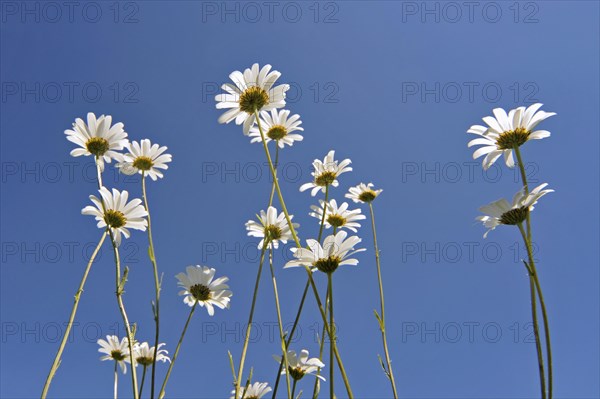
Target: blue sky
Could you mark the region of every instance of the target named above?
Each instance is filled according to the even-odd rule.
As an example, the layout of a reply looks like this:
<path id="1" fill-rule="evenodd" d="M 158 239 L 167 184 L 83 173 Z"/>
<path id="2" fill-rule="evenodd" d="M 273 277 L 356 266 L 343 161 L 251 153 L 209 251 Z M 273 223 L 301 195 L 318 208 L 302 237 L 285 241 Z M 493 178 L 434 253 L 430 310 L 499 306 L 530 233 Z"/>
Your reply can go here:
<path id="1" fill-rule="evenodd" d="M 553 136 L 522 147 L 532 182 L 547 182 L 557 191 L 542 199 L 532 218 L 539 272 L 550 315 L 554 359 L 555 397 L 586 398 L 599 397 L 599 281 L 598 260 L 599 4 L 592 1 L 502 2 L 277 2 L 79 2 L 75 4 L 28 2 L 1 2 L 1 243 L 1 356 L 0 397 L 25 398 L 39 396 L 86 260 L 101 233 L 91 218 L 79 215 L 95 188 L 92 161 L 68 156 L 72 147 L 62 132 L 90 111 L 124 122 L 131 139 L 148 138 L 168 147 L 174 159 L 163 181 L 148 183 L 157 255 L 164 280 L 162 299 L 163 339 L 173 352 L 188 310 L 177 294 L 175 275 L 191 264 L 208 264 L 229 277 L 234 294 L 231 309 L 210 317 L 203 311 L 196 312 L 169 384 L 168 395 L 175 398 L 225 398 L 231 387 L 227 350 L 238 359 L 257 266 L 255 240 L 247 237 L 243 224 L 267 204 L 270 181 L 261 146 L 251 143 L 235 125 L 219 125 L 213 98 L 230 71 L 270 62 L 291 86 L 287 107 L 302 116 L 305 140 L 282 153 L 282 189 L 304 239 L 316 235 L 317 223 L 307 212 L 316 199 L 297 188 L 310 179 L 311 162 L 335 148 L 338 159 L 351 158 L 354 172 L 342 175 L 334 196 L 341 200 L 348 187 L 369 180 L 385 190 L 375 204 L 385 284 L 389 340 L 401 398 L 535 398 L 538 394 L 537 360 L 531 334 L 528 280 L 519 259 L 526 255 L 516 228 L 501 227 L 483 239 L 484 228 L 474 223 L 478 207 L 501 197 L 510 198 L 519 188 L 517 174 L 500 163 L 485 174 L 471 157 L 466 130 L 497 107 L 511 108 L 543 101 L 545 110 L 559 113 L 542 124 Z M 114 295 L 114 270 L 109 245 L 105 245 L 86 286 L 72 338 L 50 392 L 54 398 L 111 397 L 112 366 L 99 360 L 95 339 L 123 330 Z M 336 318 L 339 324 L 339 347 L 357 398 L 389 397 L 389 387 L 376 361 L 382 347 L 372 310 L 378 306 L 376 278 L 369 226 L 358 231 L 369 251 L 359 254 L 360 265 L 341 269 L 335 274 Z M 154 294 L 151 266 L 146 256 L 146 235 L 136 231 L 121 249 L 131 272 L 124 299 L 131 319 L 138 323 L 140 340 L 150 340 L 154 332 L 150 304 Z M 256 336 L 247 361 L 257 380 L 273 382 L 277 366 L 270 356 L 278 351 L 272 290 L 265 274 L 258 299 Z M 306 277 L 302 270 L 281 270 L 287 251 L 276 252 L 277 272 L 285 321 L 292 321 Z M 314 300 L 310 299 L 300 324 L 302 336 L 293 347 L 318 352 L 314 334 L 322 328 Z M 141 195 L 139 179 L 123 178 L 107 167 L 105 184 Z M 121 396 L 131 395 L 126 379 L 122 379 Z M 300 388 L 310 390 L 313 382 L 307 377 Z M 335 389 L 343 397 L 343 385 Z"/>

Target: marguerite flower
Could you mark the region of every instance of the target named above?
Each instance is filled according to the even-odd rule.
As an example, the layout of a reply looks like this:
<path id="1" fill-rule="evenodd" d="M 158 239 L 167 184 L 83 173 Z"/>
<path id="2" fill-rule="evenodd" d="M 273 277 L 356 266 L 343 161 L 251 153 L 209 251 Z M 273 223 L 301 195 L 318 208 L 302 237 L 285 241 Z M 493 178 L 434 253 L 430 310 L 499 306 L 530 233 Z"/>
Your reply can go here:
<path id="1" fill-rule="evenodd" d="M 243 124 L 243 130 L 244 134 L 248 135 L 250 129 L 255 122 L 255 112 L 267 111 L 285 106 L 285 92 L 289 89 L 290 85 L 284 84 L 273 87 L 274 84 L 281 75 L 279 71 L 271 71 L 271 65 L 266 65 L 259 69 L 259 64 L 255 63 L 251 68 L 247 68 L 243 73 L 239 71 L 235 71 L 229 75 L 234 84 L 229 83 L 223 84 L 221 88 L 228 93 L 219 94 L 215 97 L 217 109 L 230 109 L 223 114 L 218 119 L 219 123 L 229 123 L 234 120 L 237 125 Z"/>
<path id="2" fill-rule="evenodd" d="M 289 374 L 295 381 L 302 379 L 305 375 L 309 374 L 321 379 L 325 382 L 325 378 L 313 373 L 325 366 L 318 358 L 309 358 L 309 351 L 302 349 L 299 358 L 294 350 L 290 350 L 287 352 L 288 370 L 283 369 L 281 373 L 283 375 L 289 372 Z M 279 363 L 281 362 L 281 357 L 273 355 L 274 359 Z"/>
<path id="3" fill-rule="evenodd" d="M 338 207 L 336 200 L 332 198 L 326 205 L 324 224 L 326 228 L 334 227 L 335 228 L 346 228 L 356 233 L 358 229 L 361 225 L 355 221 L 366 219 L 366 216 L 361 214 L 361 209 L 348 210 L 348 203 L 344 202 Z M 323 200 L 319 200 L 320 206 L 312 205 L 311 208 L 314 212 L 308 214 L 316 218 L 320 221 L 323 219 L 323 210 L 325 203 Z"/>
<path id="4" fill-rule="evenodd" d="M 154 357 L 155 346 L 150 347 L 146 341 L 142 343 L 136 343 L 133 348 L 134 356 L 134 360 L 136 364 L 140 364 L 145 367 L 152 365 Z M 171 361 L 168 355 L 168 351 L 160 348 L 166 344 L 163 343 L 159 343 L 156 358 L 157 362 L 161 361 L 162 362 Z"/>
<path id="5" fill-rule="evenodd" d="M 364 183 L 361 183 L 355 187 L 351 187 L 345 197 L 351 199 L 356 203 L 369 203 L 373 201 L 383 190 L 381 189 L 377 190 L 373 190 L 373 184 L 369 182 L 366 186 Z"/>
<path id="6" fill-rule="evenodd" d="M 549 184 L 545 183 L 536 187 L 528 194 L 525 193 L 525 188 L 516 193 L 513 198 L 512 205 L 505 199 L 503 198 L 482 207 L 479 210 L 487 215 L 477 217 L 476 219 L 482 222 L 489 229 L 484 235 L 485 239 L 489 232 L 493 230 L 500 224 L 511 225 L 518 225 L 525 221 L 530 211 L 532 211 L 539 198 L 550 192 L 555 192 L 551 189 L 543 189 Z"/>
<path id="7" fill-rule="evenodd" d="M 306 240 L 308 248 L 291 248 L 295 259 L 288 262 L 283 268 L 303 266 L 310 267 L 312 270 L 317 269 L 325 273 L 333 273 L 340 265 L 358 265 L 358 260 L 349 257 L 358 252 L 365 251 L 365 248 L 354 250 L 355 246 L 363 240 L 356 236 L 347 237 L 347 232 L 342 230 L 333 235 L 326 237 L 322 247 L 319 242 L 313 239 Z"/>
<path id="8" fill-rule="evenodd" d="M 334 158 L 335 151 L 331 150 L 322 161 L 316 158 L 313 163 L 314 171 L 310 174 L 314 177 L 314 181 L 309 183 L 304 184 L 300 187 L 300 191 L 302 192 L 308 189 L 312 189 L 311 194 L 314 197 L 319 190 L 325 192 L 327 186 L 330 185 L 336 188 L 339 184 L 336 178 L 341 174 L 353 170 L 348 165 L 352 164 L 350 159 L 346 159 L 339 163 Z"/>
<path id="9" fill-rule="evenodd" d="M 513 149 L 519 147 L 529 140 L 534 139 L 542 139 L 550 136 L 551 132 L 544 130 L 534 130 L 537 125 L 544 120 L 557 114 L 553 112 L 538 111 L 542 104 L 536 103 L 527 108 L 521 107 L 512 110 L 507 114 L 505 110 L 501 108 L 493 109 L 494 117 L 488 116 L 482 119 L 489 126 L 473 125 L 467 132 L 481 136 L 482 137 L 469 141 L 468 148 L 477 145 L 483 145 L 475 151 L 473 155 L 474 160 L 478 158 L 485 154 L 487 154 L 483 161 L 483 168 L 488 169 L 503 153 L 507 167 L 514 167 Z"/>
<path id="10" fill-rule="evenodd" d="M 238 399 L 244 398 L 245 399 L 260 399 L 268 393 L 272 391 L 267 382 L 259 383 L 261 382 L 256 382 L 247 386 L 247 390 L 245 386 L 240 387 L 238 394 Z M 235 390 L 232 390 L 230 399 L 235 399 Z"/>
<path id="11" fill-rule="evenodd" d="M 225 283 L 229 280 L 227 277 L 221 277 L 213 280 L 216 269 L 198 265 L 196 266 L 188 266 L 185 273 L 180 273 L 175 277 L 179 280 L 178 284 L 183 290 L 179 292 L 179 295 L 185 296 L 184 303 L 191 307 L 196 303 L 206 308 L 210 316 L 214 316 L 214 306 L 222 309 L 229 308 L 232 294 Z"/>
<path id="12" fill-rule="evenodd" d="M 302 141 L 304 137 L 299 134 L 290 134 L 295 131 L 303 131 L 304 129 L 300 126 L 302 123 L 298 114 L 289 117 L 290 111 L 273 109 L 271 112 L 262 111 L 260 115 L 260 123 L 267 143 L 274 140 L 280 148 L 284 148 L 285 144 L 292 146 L 295 141 Z M 263 141 L 259 129 L 255 124 L 250 130 L 249 136 L 252 137 L 251 143 Z"/>
<path id="13" fill-rule="evenodd" d="M 121 244 L 121 233 L 127 238 L 131 237 L 128 228 L 144 231 L 146 230 L 147 222 L 145 218 L 148 214 L 140 199 L 136 198 L 128 202 L 128 197 L 129 193 L 125 190 L 119 191 L 113 188 L 111 193 L 107 188 L 103 187 L 99 191 L 101 199 L 92 195 L 89 197 L 95 206 L 87 206 L 82 209 L 82 214 L 94 216 L 98 223 L 98 228 L 102 228 L 109 227 L 113 233 L 115 242 L 117 246 Z"/>
<path id="14" fill-rule="evenodd" d="M 116 165 L 124 174 L 131 175 L 138 173 L 146 175 L 155 181 L 163 176 L 162 172 L 158 169 L 168 170 L 167 163 L 171 162 L 172 158 L 170 154 L 163 154 L 167 149 L 166 145 L 161 147 L 157 144 L 152 145 L 149 139 L 143 139 L 140 143 L 133 141 L 127 145 L 128 153 L 123 155 L 122 160 Z"/>
<path id="15" fill-rule="evenodd" d="M 96 341 L 100 346 L 98 352 L 106 354 L 99 359 L 102 361 L 113 360 L 119 364 L 123 373 L 126 373 L 127 369 L 125 362 L 129 362 L 128 340 L 126 336 L 120 340 L 116 335 L 106 335 L 107 340 L 99 339 Z"/>
<path id="16" fill-rule="evenodd" d="M 262 238 L 258 245 L 258 249 L 262 249 L 263 245 L 271 243 L 277 249 L 280 241 L 285 244 L 293 238 L 290 228 L 283 212 L 278 215 L 276 208 L 271 205 L 267 210 L 267 212 L 260 210 L 260 216 L 257 214 L 258 222 L 250 220 L 246 223 L 246 227 L 249 236 L 258 237 Z M 298 228 L 300 224 L 293 223 L 294 230 Z M 290 220 L 293 219 L 293 215 L 290 215 Z"/>
<path id="17" fill-rule="evenodd" d="M 121 156 L 117 151 L 121 150 L 128 144 L 127 134 L 124 130 L 124 124 L 119 122 L 112 126 L 112 117 L 109 115 L 102 115 L 96 119 L 95 113 L 87 113 L 87 125 L 82 119 L 77 118 L 72 128 L 64 131 L 67 136 L 67 139 L 80 147 L 72 150 L 70 154 L 75 157 L 93 155 L 96 159 L 101 170 L 104 170 L 104 161 L 110 163 L 111 159 L 120 160 Z"/>

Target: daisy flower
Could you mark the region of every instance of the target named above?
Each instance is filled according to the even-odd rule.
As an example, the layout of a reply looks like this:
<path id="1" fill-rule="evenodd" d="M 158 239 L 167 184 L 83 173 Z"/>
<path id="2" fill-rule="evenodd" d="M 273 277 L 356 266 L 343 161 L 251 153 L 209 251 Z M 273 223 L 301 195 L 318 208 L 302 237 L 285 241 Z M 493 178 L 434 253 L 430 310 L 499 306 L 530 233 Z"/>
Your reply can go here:
<path id="1" fill-rule="evenodd" d="M 531 139 L 542 139 L 550 136 L 551 132 L 544 130 L 534 130 L 540 122 L 557 114 L 553 112 L 537 111 L 543 106 L 539 102 L 526 108 L 522 106 L 512 110 L 507 114 L 505 110 L 501 108 L 493 109 L 494 117 L 488 115 L 482 119 L 489 126 L 473 125 L 467 132 L 481 136 L 468 142 L 468 147 L 482 145 L 473 154 L 474 160 L 486 154 L 483 162 L 483 168 L 488 169 L 502 154 L 508 167 L 514 167 L 513 149 L 519 147 Z"/>
<path id="2" fill-rule="evenodd" d="M 96 119 L 95 113 L 87 113 L 87 125 L 81 118 L 77 118 L 73 124 L 72 128 L 64 131 L 67 136 L 67 139 L 80 147 L 72 150 L 70 154 L 74 157 L 94 155 L 102 171 L 104 170 L 104 161 L 110 163 L 113 158 L 118 162 L 121 158 L 121 154 L 117 152 L 123 149 L 128 144 L 127 134 L 124 130 L 124 124 L 119 122 L 112 126 L 112 117 L 109 115 L 102 115 Z"/>
<path id="3" fill-rule="evenodd" d="M 238 394 L 238 399 L 244 398 L 245 399 L 260 399 L 268 393 L 272 391 L 266 382 L 261 383 L 256 381 L 255 383 L 248 385 L 247 389 L 244 387 L 240 387 Z M 235 399 L 235 390 L 232 390 L 230 399 Z"/>
<path id="4" fill-rule="evenodd" d="M 333 273 L 340 265 L 358 265 L 358 260 L 349 257 L 358 252 L 365 251 L 365 248 L 354 250 L 354 246 L 362 241 L 359 237 L 355 236 L 347 237 L 347 232 L 342 230 L 333 235 L 326 237 L 322 247 L 319 242 L 313 239 L 306 240 L 308 248 L 291 248 L 295 259 L 288 262 L 283 268 L 304 266 L 312 268 L 313 271 L 317 269 L 325 273 Z"/>
<path id="5" fill-rule="evenodd" d="M 129 362 L 128 340 L 126 336 L 120 340 L 116 335 L 106 335 L 107 340 L 99 339 L 96 341 L 100 346 L 98 352 L 106 354 L 100 358 L 101 361 L 112 360 L 116 361 L 124 374 L 127 370 L 125 362 Z"/>
<path id="6" fill-rule="evenodd" d="M 312 205 L 311 208 L 314 212 L 309 213 L 309 215 L 314 217 L 321 221 L 323 218 L 323 211 L 326 206 L 324 224 L 327 229 L 331 227 L 338 228 L 346 228 L 356 233 L 358 228 L 362 226 L 355 221 L 366 219 L 366 216 L 361 214 L 361 209 L 348 210 L 348 203 L 344 202 L 338 207 L 336 200 L 332 199 L 325 206 L 325 202 L 323 200 L 319 200 L 320 206 Z"/>
<path id="7" fill-rule="evenodd" d="M 361 183 L 355 187 L 351 187 L 345 197 L 350 199 L 357 203 L 369 203 L 373 201 L 383 190 L 381 189 L 373 190 L 373 184 L 369 182 L 366 186 L 364 183 Z"/>
<path id="8" fill-rule="evenodd" d="M 191 307 L 196 303 L 206 308 L 210 316 L 214 316 L 214 306 L 222 309 L 229 308 L 232 294 L 225 283 L 229 280 L 227 277 L 221 277 L 213 280 L 216 269 L 198 265 L 196 266 L 188 266 L 185 273 L 180 273 L 175 277 L 179 280 L 178 284 L 182 290 L 179 295 L 185 296 L 184 303 Z"/>
<path id="9" fill-rule="evenodd" d="M 303 131 L 304 129 L 300 126 L 302 123 L 298 114 L 289 117 L 290 111 L 273 109 L 271 112 L 262 111 L 260 115 L 260 121 L 265 137 L 265 142 L 268 143 L 273 140 L 277 142 L 277 145 L 283 149 L 285 144 L 292 146 L 295 141 L 303 141 L 303 136 L 299 134 L 289 134 L 295 131 Z M 258 142 L 262 142 L 262 138 L 258 126 L 254 125 L 250 130 L 249 136 L 252 137 L 251 143 Z"/>
<path id="10" fill-rule="evenodd" d="M 152 145 L 149 139 L 144 139 L 139 142 L 133 141 L 126 146 L 129 153 L 122 155 L 122 161 L 115 166 L 128 175 L 132 175 L 136 173 L 147 175 L 154 181 L 164 176 L 159 169 L 168 170 L 167 163 L 171 162 L 172 158 L 170 154 L 163 154 L 167 149 L 166 145 L 161 147 L 157 144 Z"/>
<path id="11" fill-rule="evenodd" d="M 544 188 L 549 184 L 545 183 L 536 187 L 528 194 L 525 193 L 525 188 L 516 193 L 511 204 L 507 200 L 503 198 L 482 207 L 479 210 L 487 215 L 477 217 L 476 219 L 484 224 L 489 230 L 483 235 L 485 239 L 489 232 L 493 230 L 500 224 L 511 225 L 518 225 L 525 221 L 530 211 L 532 211 L 539 198 L 550 192 L 554 192 L 554 190 Z"/>
<path id="12" fill-rule="evenodd" d="M 219 123 L 229 123 L 234 120 L 237 125 L 243 124 L 243 130 L 244 134 L 248 135 L 251 127 L 255 122 L 255 112 L 267 111 L 285 106 L 285 92 L 291 87 L 286 84 L 279 85 L 274 87 L 274 84 L 281 75 L 279 71 L 271 71 L 271 65 L 266 65 L 259 69 L 259 64 L 255 63 L 251 68 L 247 68 L 243 73 L 239 71 L 235 71 L 229 75 L 234 84 L 228 83 L 223 84 L 221 88 L 228 93 L 219 94 L 215 97 L 217 109 L 229 109 L 218 118 Z"/>
<path id="13" fill-rule="evenodd" d="M 260 215 L 257 215 L 258 221 L 250 220 L 246 223 L 246 227 L 249 236 L 262 238 L 258 245 L 258 249 L 262 249 L 263 245 L 271 243 L 277 249 L 280 241 L 285 244 L 294 237 L 292 235 L 284 213 L 283 212 L 278 215 L 276 208 L 271 205 L 267 210 L 267 212 L 261 210 Z M 298 228 L 300 224 L 293 223 L 294 230 Z M 290 220 L 293 219 L 293 215 L 290 215 Z"/>
<path id="14" fill-rule="evenodd" d="M 287 352 L 288 370 L 282 370 L 281 375 L 285 375 L 288 371 L 291 377 L 296 381 L 302 379 L 305 375 L 309 374 L 321 379 L 325 382 L 325 378 L 313 373 L 325 366 L 318 358 L 309 358 L 309 351 L 302 349 L 299 358 L 294 350 L 290 350 Z M 273 355 L 274 359 L 279 363 L 281 363 L 281 357 Z"/>
<path id="15" fill-rule="evenodd" d="M 146 216 L 147 212 L 140 199 L 136 198 L 128 202 L 129 193 L 125 190 L 119 191 L 113 188 L 111 193 L 107 188 L 103 187 L 99 191 L 101 199 L 93 195 L 89 197 L 95 206 L 87 206 L 81 210 L 83 215 L 88 215 L 95 216 L 98 228 L 102 228 L 109 227 L 114 237 L 116 245 L 119 246 L 121 242 L 121 233 L 127 238 L 131 237 L 128 228 L 145 231 L 147 224 Z"/>
<path id="16" fill-rule="evenodd" d="M 134 360 L 136 364 L 140 364 L 146 367 L 153 364 L 154 355 L 155 347 L 150 347 L 148 343 L 144 342 L 145 343 L 136 343 L 133 348 L 134 356 Z M 171 361 L 168 356 L 168 351 L 160 348 L 166 344 L 160 343 L 157 350 L 156 361 L 162 361 L 163 363 L 167 361 Z"/>
<path id="17" fill-rule="evenodd" d="M 311 174 L 314 178 L 313 182 L 303 184 L 300 188 L 301 193 L 302 192 L 308 189 L 312 189 L 311 194 L 314 197 L 320 189 L 323 193 L 328 185 L 335 187 L 339 185 L 337 177 L 343 173 L 352 171 L 352 167 L 347 166 L 351 164 L 351 159 L 346 159 L 339 163 L 334 158 L 335 151 L 331 150 L 322 161 L 316 158 L 313 163 L 314 170 Z"/>

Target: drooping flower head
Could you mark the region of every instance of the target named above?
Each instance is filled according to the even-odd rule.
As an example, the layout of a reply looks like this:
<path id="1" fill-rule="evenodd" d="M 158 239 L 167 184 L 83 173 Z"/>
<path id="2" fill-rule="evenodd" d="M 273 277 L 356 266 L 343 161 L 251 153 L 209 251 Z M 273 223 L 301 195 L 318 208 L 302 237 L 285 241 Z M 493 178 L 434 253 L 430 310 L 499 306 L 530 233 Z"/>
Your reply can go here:
<path id="1" fill-rule="evenodd" d="M 295 141 L 303 141 L 303 136 L 299 134 L 291 134 L 295 131 L 303 131 L 304 129 L 300 126 L 302 123 L 298 114 L 289 117 L 290 111 L 273 109 L 271 112 L 261 111 L 260 118 L 261 127 L 265 136 L 265 142 L 276 141 L 279 148 L 284 148 L 285 144 L 292 146 Z M 250 130 L 249 136 L 252 137 L 251 143 L 262 142 L 262 138 L 258 126 L 254 125 Z"/>
<path id="2" fill-rule="evenodd" d="M 468 147 L 482 145 L 473 154 L 473 160 L 485 155 L 482 168 L 487 169 L 503 154 L 507 167 L 513 167 L 515 163 L 513 155 L 513 150 L 528 141 L 534 139 L 542 139 L 550 136 L 551 132 L 544 130 L 534 130 L 540 122 L 556 114 L 552 112 L 538 111 L 544 104 L 536 103 L 527 108 L 521 107 L 510 110 L 508 114 L 501 108 L 493 109 L 494 117 L 488 115 L 482 119 L 489 126 L 473 125 L 467 132 L 481 136 L 468 142 Z"/>
<path id="3" fill-rule="evenodd" d="M 373 188 L 373 184 L 369 182 L 366 186 L 364 183 L 361 183 L 355 187 L 351 187 L 345 197 L 350 199 L 357 203 L 369 203 L 373 201 L 383 190 L 382 189 L 374 190 Z"/>
<path id="4" fill-rule="evenodd" d="M 263 245 L 271 243 L 277 249 L 280 241 L 285 244 L 293 238 L 290 228 L 285 217 L 285 213 L 278 214 L 276 207 L 270 206 L 267 211 L 261 210 L 259 215 L 257 215 L 258 221 L 250 220 L 246 223 L 246 227 L 249 236 L 262 238 L 258 245 L 258 249 L 262 249 Z M 293 223 L 294 230 L 298 228 L 300 224 Z M 290 220 L 293 219 L 293 215 L 290 215 Z"/>
<path id="5" fill-rule="evenodd" d="M 283 268 L 304 266 L 312 269 L 313 271 L 317 269 L 322 272 L 327 274 L 332 273 L 341 265 L 358 265 L 358 260 L 349 257 L 358 252 L 366 251 L 364 248 L 355 250 L 354 247 L 363 240 L 356 236 L 347 237 L 347 232 L 342 230 L 333 235 L 326 237 L 322 246 L 317 240 L 311 239 L 306 240 L 308 248 L 290 248 L 295 258 L 287 263 Z"/>
<path id="6" fill-rule="evenodd" d="M 116 335 L 107 335 L 106 340 L 98 339 L 97 342 L 100 346 L 98 352 L 106 354 L 100 358 L 101 361 L 112 360 L 116 361 L 119 365 L 123 373 L 126 373 L 127 369 L 125 362 L 129 362 L 128 340 L 126 336 L 120 340 Z"/>
<path id="7" fill-rule="evenodd" d="M 289 374 L 296 381 L 301 379 L 306 375 L 310 374 L 325 381 L 325 378 L 320 375 L 314 374 L 320 368 L 326 366 L 317 358 L 309 358 L 309 351 L 302 349 L 299 357 L 294 350 L 288 350 L 287 354 L 288 370 L 282 369 L 281 375 Z M 279 363 L 281 362 L 281 357 L 274 355 L 274 359 Z"/>
<path id="8" fill-rule="evenodd" d="M 248 385 L 247 390 L 245 386 L 240 387 L 238 394 L 238 399 L 260 399 L 268 393 L 272 391 L 266 382 L 255 382 Z M 235 390 L 232 390 L 230 399 L 235 399 Z"/>
<path id="9" fill-rule="evenodd" d="M 143 366 L 147 366 L 152 365 L 154 357 L 155 346 L 150 347 L 146 341 L 142 343 L 136 343 L 133 348 L 134 356 L 134 360 L 136 364 L 140 364 Z M 164 363 L 171 361 L 168 355 L 168 351 L 160 348 L 166 344 L 163 343 L 159 343 L 156 358 L 157 363 L 160 361 Z"/>
<path id="10" fill-rule="evenodd" d="M 201 306 L 206 307 L 207 311 L 210 316 L 214 316 L 214 306 L 222 309 L 229 308 L 232 293 L 229 288 L 225 283 L 229 280 L 227 277 L 221 277 L 213 280 L 216 270 L 206 266 L 195 265 L 197 266 L 188 266 L 185 273 L 180 273 L 175 277 L 179 280 L 178 284 L 182 289 L 178 294 L 184 296 L 184 303 L 191 307 L 197 302 Z"/>
<path id="11" fill-rule="evenodd" d="M 68 140 L 74 143 L 80 147 L 72 150 L 70 154 L 75 157 L 84 156 L 94 156 L 99 164 L 101 170 L 104 170 L 104 162 L 110 163 L 113 158 L 118 161 L 122 158 L 119 152 L 128 144 L 127 134 L 124 130 L 124 124 L 119 122 L 112 126 L 112 117 L 109 115 L 102 115 L 96 119 L 95 113 L 87 113 L 87 125 L 81 118 L 77 118 L 73 124 L 72 128 L 64 131 Z"/>
<path id="12" fill-rule="evenodd" d="M 516 193 L 511 204 L 504 198 L 493 202 L 478 209 L 487 215 L 479 216 L 476 219 L 484 224 L 488 229 L 484 235 L 485 239 L 489 232 L 493 230 L 500 224 L 511 225 L 518 225 L 524 222 L 529 214 L 533 209 L 539 198 L 550 192 L 554 192 L 554 190 L 544 188 L 549 184 L 545 183 L 536 187 L 528 194 L 525 193 L 525 188 Z"/>
<path id="13" fill-rule="evenodd" d="M 87 206 L 82 209 L 82 215 L 88 215 L 95 216 L 98 228 L 105 228 L 108 226 L 112 231 L 117 247 L 121 242 L 121 233 L 128 239 L 130 236 L 129 228 L 144 231 L 146 230 L 147 222 L 145 218 L 148 214 L 140 199 L 136 198 L 128 202 L 128 197 L 129 193 L 125 190 L 123 192 L 113 188 L 111 193 L 107 188 L 103 187 L 99 191 L 101 198 L 92 195 L 89 197 L 95 206 Z"/>
<path id="14" fill-rule="evenodd" d="M 144 139 L 139 142 L 134 141 L 126 145 L 129 153 L 123 154 L 122 161 L 116 165 L 122 172 L 128 175 L 132 175 L 136 173 L 143 174 L 148 176 L 155 181 L 159 178 L 164 177 L 160 169 L 166 170 L 168 167 L 167 163 L 171 162 L 172 158 L 170 154 L 163 154 L 167 149 L 166 145 L 161 147 L 157 144 L 152 144 L 149 139 Z"/>
<path id="15" fill-rule="evenodd" d="M 277 71 L 271 71 L 271 65 L 266 65 L 261 68 L 256 63 L 243 72 L 235 71 L 228 75 L 234 84 L 228 83 L 223 84 L 221 88 L 228 93 L 219 94 L 215 97 L 217 109 L 229 109 L 218 118 L 219 123 L 229 123 L 234 120 L 237 125 L 243 124 L 243 131 L 247 136 L 255 120 L 255 112 L 267 111 L 285 106 L 285 92 L 291 87 L 286 84 L 274 86 L 275 81 L 282 75 Z"/>
<path id="16" fill-rule="evenodd" d="M 333 199 L 326 203 L 322 200 L 319 200 L 320 206 L 312 205 L 311 208 L 314 211 L 308 214 L 314 217 L 321 221 L 323 217 L 324 208 L 326 208 L 325 213 L 324 226 L 327 228 L 346 228 L 356 233 L 358 228 L 362 225 L 356 222 L 359 220 L 363 220 L 367 217 L 361 214 L 361 209 L 348 210 L 348 203 L 344 202 L 338 207 L 336 200 Z"/>
<path id="17" fill-rule="evenodd" d="M 314 171 L 310 173 L 313 177 L 315 179 L 311 182 L 303 184 L 300 188 L 301 192 L 312 188 L 311 195 L 314 197 L 319 190 L 325 192 L 327 186 L 330 185 L 336 188 L 339 184 L 337 178 L 343 173 L 352 171 L 352 167 L 347 166 L 351 164 L 351 159 L 346 159 L 339 163 L 334 159 L 335 151 L 331 150 L 325 157 L 323 161 L 316 159 L 314 160 L 313 165 Z"/>

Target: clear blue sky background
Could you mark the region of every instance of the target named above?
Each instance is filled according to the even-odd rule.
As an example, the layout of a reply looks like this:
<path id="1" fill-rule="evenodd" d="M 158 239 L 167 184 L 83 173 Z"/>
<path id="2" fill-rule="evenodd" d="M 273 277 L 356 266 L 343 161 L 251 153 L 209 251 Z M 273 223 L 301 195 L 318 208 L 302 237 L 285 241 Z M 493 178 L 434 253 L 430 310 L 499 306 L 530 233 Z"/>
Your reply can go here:
<path id="1" fill-rule="evenodd" d="M 386 292 L 390 343 L 400 395 L 406 398 L 534 398 L 539 394 L 535 346 L 532 342 L 528 279 L 519 260 L 525 253 L 516 228 L 501 227 L 483 239 L 484 228 L 473 223 L 479 206 L 504 196 L 510 198 L 519 187 L 513 171 L 500 164 L 485 175 L 471 157 L 466 130 L 497 107 L 512 108 L 541 100 L 545 110 L 559 113 L 543 124 L 553 137 L 523 146 L 531 179 L 548 183 L 557 191 L 543 199 L 533 214 L 533 237 L 539 248 L 536 257 L 551 319 L 556 398 L 591 398 L 599 396 L 598 149 L 599 5 L 596 1 L 477 2 L 471 10 L 461 2 L 344 2 L 246 3 L 142 1 L 79 3 L 71 9 L 61 3 L 1 2 L 1 149 L 2 171 L 1 361 L 0 396 L 10 398 L 38 397 L 58 344 L 57 331 L 67 317 L 88 254 L 101 233 L 91 218 L 79 215 L 95 188 L 91 160 L 71 158 L 63 131 L 90 110 L 124 122 L 131 139 L 149 138 L 169 147 L 174 160 L 163 181 L 149 183 L 157 255 L 164 278 L 162 339 L 173 352 L 188 310 L 177 295 L 175 275 L 191 264 L 209 264 L 231 278 L 232 308 L 210 317 L 201 310 L 194 317 L 167 391 L 172 398 L 224 398 L 232 387 L 227 351 L 240 358 L 241 329 L 247 317 L 257 263 L 254 239 L 248 239 L 243 224 L 266 205 L 270 185 L 261 147 L 243 136 L 240 127 L 218 125 L 213 96 L 230 72 L 258 62 L 272 64 L 292 86 L 287 106 L 304 119 L 305 141 L 283 152 L 283 189 L 304 239 L 316 235 L 317 222 L 307 214 L 315 199 L 297 188 L 310 179 L 311 161 L 335 148 L 337 159 L 352 158 L 354 172 L 342 176 L 335 197 L 341 199 L 349 186 L 371 180 L 385 191 L 376 204 Z M 341 269 L 335 276 L 335 299 L 341 352 L 357 398 L 388 398 L 390 390 L 376 359 L 382 347 L 372 310 L 379 305 L 369 226 L 359 230 L 368 251 L 359 255 L 360 266 Z M 112 365 L 98 361 L 96 338 L 123 331 L 114 295 L 114 269 L 109 246 L 105 245 L 84 293 L 73 336 L 51 390 L 52 396 L 74 398 L 112 396 Z M 150 304 L 154 294 L 145 234 L 136 231 L 121 249 L 131 272 L 124 299 L 131 319 L 138 323 L 141 341 L 154 336 Z M 276 366 L 270 355 L 278 351 L 272 290 L 265 274 L 258 301 L 256 342 L 250 348 L 247 366 L 253 366 L 255 380 L 274 382 Z M 292 321 L 305 279 L 303 270 L 281 270 L 285 250 L 275 255 L 285 321 Z M 308 300 L 296 348 L 319 352 L 314 336 L 321 326 L 313 298 Z M 106 184 L 140 195 L 139 179 L 126 180 L 107 168 Z M 121 396 L 131 395 L 126 379 L 121 379 Z M 310 390 L 313 382 L 308 376 L 300 388 Z M 339 377 L 337 392 L 345 396 Z"/>

